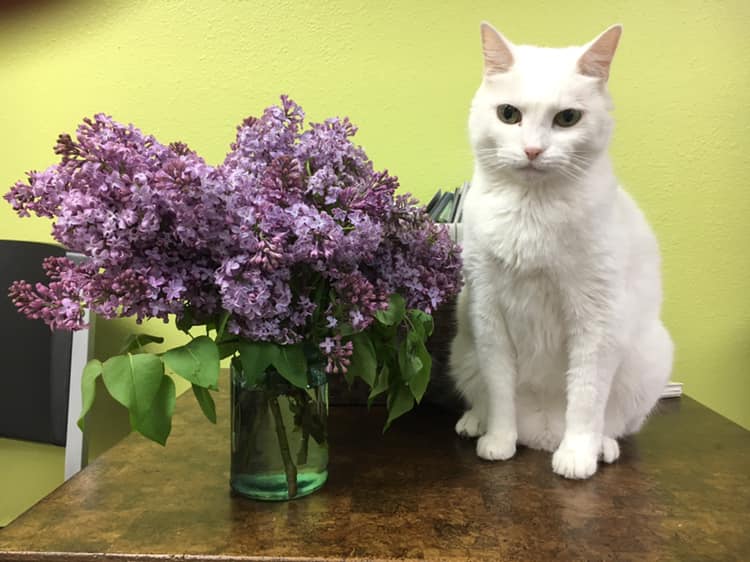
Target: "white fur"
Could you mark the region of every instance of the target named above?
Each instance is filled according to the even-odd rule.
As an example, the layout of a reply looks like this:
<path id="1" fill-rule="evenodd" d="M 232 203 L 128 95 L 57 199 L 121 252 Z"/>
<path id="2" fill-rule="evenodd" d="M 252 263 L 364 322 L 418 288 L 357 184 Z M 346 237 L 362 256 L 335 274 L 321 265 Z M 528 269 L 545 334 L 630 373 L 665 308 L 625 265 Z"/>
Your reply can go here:
<path id="1" fill-rule="evenodd" d="M 581 75 L 578 61 L 587 48 L 548 49 L 508 44 L 514 60 L 510 71 L 487 73 L 472 103 L 469 122 L 470 140 L 475 153 L 475 174 L 465 203 L 463 253 L 466 284 L 458 300 L 458 332 L 451 349 L 451 374 L 470 407 L 455 427 L 459 434 L 478 437 L 477 454 L 486 460 L 505 460 L 515 455 L 516 443 L 553 452 L 553 471 L 568 478 L 587 478 L 596 471 L 598 458 L 611 463 L 620 455 L 616 438 L 638 431 L 656 402 L 670 375 L 674 344 L 659 317 L 662 298 L 659 251 L 655 236 L 634 201 L 619 187 L 606 152 L 613 126 L 605 79 Z M 584 111 L 581 121 L 570 129 L 553 126 L 554 114 L 569 107 Z M 502 103 L 520 108 L 523 118 L 518 126 L 499 121 L 495 108 Z M 543 148 L 532 169 L 523 148 L 529 147 Z"/>

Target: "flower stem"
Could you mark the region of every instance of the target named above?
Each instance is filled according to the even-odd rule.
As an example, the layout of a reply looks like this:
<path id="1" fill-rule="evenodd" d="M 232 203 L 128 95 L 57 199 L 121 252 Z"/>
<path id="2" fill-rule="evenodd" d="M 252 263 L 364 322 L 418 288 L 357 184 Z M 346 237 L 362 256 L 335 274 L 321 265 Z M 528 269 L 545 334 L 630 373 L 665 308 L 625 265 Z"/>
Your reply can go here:
<path id="1" fill-rule="evenodd" d="M 298 452 L 298 456 L 297 461 L 298 465 L 303 465 L 307 464 L 308 458 L 309 441 L 310 433 L 308 427 L 303 427 L 302 431 L 303 433 L 302 437 L 302 441 Z"/>
<path id="2" fill-rule="evenodd" d="M 269 399 L 269 404 L 275 423 L 275 427 L 279 443 L 281 454 L 285 469 L 289 498 L 294 498 L 297 494 L 297 469 L 292 459 L 281 412 L 277 397 L 275 395 Z"/>

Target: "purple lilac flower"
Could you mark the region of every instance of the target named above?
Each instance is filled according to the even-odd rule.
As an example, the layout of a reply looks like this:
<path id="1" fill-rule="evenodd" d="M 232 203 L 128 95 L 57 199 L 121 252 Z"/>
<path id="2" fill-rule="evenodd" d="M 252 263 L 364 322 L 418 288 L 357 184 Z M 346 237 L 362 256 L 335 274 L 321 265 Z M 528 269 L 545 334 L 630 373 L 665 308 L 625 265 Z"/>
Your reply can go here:
<path id="1" fill-rule="evenodd" d="M 345 374 L 350 363 L 350 359 L 353 352 L 353 345 L 351 341 L 343 342 L 340 333 L 332 337 L 326 337 L 319 345 L 320 348 L 327 360 L 325 369 L 328 374 Z"/>
<path id="2" fill-rule="evenodd" d="M 28 185 L 19 181 L 5 197 L 20 215 L 35 214 L 54 217 L 53 236 L 67 248 L 85 254 L 90 260 L 85 268 L 71 264 L 66 267 L 77 275 L 85 291 L 71 287 L 67 297 L 106 317 L 135 315 L 138 320 L 153 317 L 167 319 L 170 313 L 181 314 L 187 301 L 204 316 L 216 314 L 219 302 L 211 280 L 216 266 L 205 249 L 200 246 L 201 235 L 190 245 L 180 239 L 185 229 L 200 229 L 200 218 L 186 210 L 200 194 L 201 185 L 213 171 L 196 155 L 180 144 L 165 146 L 131 126 L 121 125 L 101 114 L 83 122 L 75 138 L 61 134 L 55 149 L 63 160 L 42 174 L 30 173 Z M 60 318 L 60 325 L 70 324 L 70 317 Z M 23 293 L 30 299 L 27 286 Z"/>
<path id="3" fill-rule="evenodd" d="M 102 113 L 84 121 L 74 137 L 61 135 L 54 149 L 62 161 L 42 172 L 30 172 L 28 182 L 17 182 L 5 197 L 21 217 L 33 214 L 54 218 L 53 236 L 65 246 L 90 258 L 84 265 L 54 258 L 45 262 L 50 284 L 33 286 L 20 280 L 11 286 L 11 296 L 21 312 L 57 328 L 82 328 L 85 307 L 107 318 L 134 315 L 138 320 L 155 317 L 167 320 L 170 314 L 197 324 L 213 320 L 224 310 L 231 313 L 227 331 L 243 338 L 291 345 L 317 334 L 328 372 L 345 372 L 352 345 L 341 340 L 342 326 L 364 331 L 396 291 L 404 296 L 409 306 L 430 313 L 460 288 L 460 254 L 443 227 L 435 225 L 411 197 L 395 195 L 399 180 L 384 171 L 376 171 L 362 148 L 351 143 L 357 129 L 346 119 L 331 119 L 304 127 L 304 111 L 284 95 L 279 106 L 268 107 L 259 118 L 248 118 L 238 127 L 235 141 L 222 164 L 213 168 L 181 142 L 164 145 L 130 125 L 123 126 Z"/>

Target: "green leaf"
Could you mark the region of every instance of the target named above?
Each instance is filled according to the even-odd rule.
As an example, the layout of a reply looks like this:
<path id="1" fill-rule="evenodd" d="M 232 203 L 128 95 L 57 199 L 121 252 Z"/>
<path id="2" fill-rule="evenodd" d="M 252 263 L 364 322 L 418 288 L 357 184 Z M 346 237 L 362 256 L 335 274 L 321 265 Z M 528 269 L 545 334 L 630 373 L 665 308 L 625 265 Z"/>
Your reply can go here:
<path id="1" fill-rule="evenodd" d="M 416 354 L 412 351 L 410 351 L 408 357 L 410 364 L 410 369 L 412 374 L 412 378 L 423 368 L 423 364 L 421 358 Z"/>
<path id="2" fill-rule="evenodd" d="M 84 420 L 86 415 L 92 406 L 95 397 L 96 389 L 96 380 L 102 373 L 102 364 L 99 360 L 93 359 L 87 363 L 83 370 L 81 386 L 82 394 L 82 408 L 80 416 L 77 422 L 78 427 L 83 431 L 84 427 Z"/>
<path id="3" fill-rule="evenodd" d="M 361 332 L 356 334 L 351 338 L 354 346 L 351 362 L 348 368 L 346 376 L 348 382 L 351 382 L 355 376 L 361 377 L 370 387 L 374 386 L 377 373 L 377 359 L 375 349 L 373 343 L 368 334 L 364 332 Z"/>
<path id="4" fill-rule="evenodd" d="M 410 361 L 412 362 L 412 366 L 415 372 L 421 370 L 423 366 L 422 355 L 419 351 L 420 347 L 424 347 L 425 337 L 424 332 L 420 329 L 419 331 L 413 330 L 409 330 L 406 337 L 407 343 L 407 349 Z"/>
<path id="5" fill-rule="evenodd" d="M 385 310 L 377 311 L 375 315 L 379 322 L 387 326 L 391 326 L 399 324 L 403 319 L 405 315 L 405 300 L 401 295 L 394 293 L 389 299 L 389 307 Z"/>
<path id="6" fill-rule="evenodd" d="M 338 332 L 344 337 L 350 336 L 354 334 L 356 332 L 355 331 L 352 325 L 347 323 L 343 323 L 338 326 Z"/>
<path id="7" fill-rule="evenodd" d="M 162 355 L 162 359 L 168 368 L 181 377 L 195 385 L 216 390 L 220 368 L 220 359 L 219 350 L 214 341 L 206 336 L 199 336 L 183 346 L 169 350 Z"/>
<path id="8" fill-rule="evenodd" d="M 181 331 L 188 333 L 194 324 L 194 320 L 193 315 L 191 309 L 186 307 L 183 311 L 182 315 L 177 319 L 176 323 L 176 327 Z"/>
<path id="9" fill-rule="evenodd" d="M 164 374 L 164 366 L 159 357 L 151 354 L 127 354 L 112 357 L 103 363 L 102 376 L 106 387 L 111 396 L 130 411 L 132 422 L 138 423 L 149 410 L 160 387 Z"/>
<path id="10" fill-rule="evenodd" d="M 196 385 L 192 385 L 192 389 L 197 401 L 200 405 L 201 409 L 208 420 L 215 424 L 217 421 L 215 404 L 210 392 L 210 391 L 205 388 Z"/>
<path id="11" fill-rule="evenodd" d="M 432 359 L 425 346 L 425 331 L 421 326 L 408 330 L 406 338 L 402 341 L 398 351 L 398 364 L 401 377 L 408 386 L 413 397 L 420 402 L 430 381 Z"/>
<path id="12" fill-rule="evenodd" d="M 351 365 L 350 365 L 344 374 L 344 379 L 349 387 L 350 389 L 354 381 L 356 375 L 355 371 L 352 369 Z"/>
<path id="13" fill-rule="evenodd" d="M 423 312 L 423 311 L 416 309 L 411 309 L 408 313 L 408 317 L 419 333 L 423 334 L 423 339 L 427 339 L 432 335 L 434 328 L 434 321 L 432 316 Z M 421 326 L 421 332 L 419 329 Z"/>
<path id="14" fill-rule="evenodd" d="M 152 403 L 145 415 L 140 418 L 135 429 L 146 437 L 164 446 L 171 431 L 171 422 L 174 411 L 176 398 L 176 392 L 174 383 L 170 376 L 162 376 L 160 385 Z"/>
<path id="15" fill-rule="evenodd" d="M 135 351 L 141 351 L 143 347 L 151 343 L 163 343 L 164 339 L 163 337 L 155 336 L 147 334 L 131 334 L 126 340 L 119 352 L 119 354 L 123 354 Z"/>
<path id="16" fill-rule="evenodd" d="M 408 383 L 416 372 L 413 361 L 414 356 L 410 353 L 408 339 L 404 339 L 399 346 L 398 351 L 398 365 L 401 378 Z"/>
<path id="17" fill-rule="evenodd" d="M 380 371 L 377 376 L 376 381 L 372 388 L 368 398 L 368 406 L 371 405 L 373 400 L 378 396 L 383 393 L 387 391 L 389 387 L 389 369 L 387 365 L 384 365 Z"/>
<path id="18" fill-rule="evenodd" d="M 367 330 L 374 347 L 376 356 L 381 364 L 390 358 L 395 357 L 397 350 L 397 327 L 385 327 L 375 322 L 372 329 Z M 382 333 L 385 329 L 389 333 Z"/>
<path id="19" fill-rule="evenodd" d="M 274 359 L 273 365 L 282 376 L 290 383 L 300 388 L 305 388 L 308 386 L 307 365 L 307 361 L 301 344 L 294 344 L 296 345 L 279 346 L 279 355 Z"/>
<path id="20" fill-rule="evenodd" d="M 409 383 L 409 388 L 418 404 L 421 400 L 430 382 L 432 359 L 423 342 L 419 342 L 415 348 L 415 352 L 420 361 L 421 368 L 415 371 Z"/>
<path id="21" fill-rule="evenodd" d="M 392 388 L 389 394 L 387 405 L 388 411 L 388 417 L 383 431 L 385 432 L 390 426 L 393 421 L 407 412 L 411 410 L 414 406 L 414 398 L 409 388 L 404 384 L 399 384 Z"/>
<path id="22" fill-rule="evenodd" d="M 273 364 L 279 355 L 279 346 L 275 344 L 267 342 L 250 342 L 242 340 L 238 344 L 243 373 L 248 386 L 253 386 L 257 384 L 261 381 L 266 370 L 269 366 Z"/>
<path id="23" fill-rule="evenodd" d="M 236 342 L 223 342 L 218 344 L 218 348 L 219 354 L 220 359 L 223 359 L 232 355 L 236 352 L 238 347 Z"/>

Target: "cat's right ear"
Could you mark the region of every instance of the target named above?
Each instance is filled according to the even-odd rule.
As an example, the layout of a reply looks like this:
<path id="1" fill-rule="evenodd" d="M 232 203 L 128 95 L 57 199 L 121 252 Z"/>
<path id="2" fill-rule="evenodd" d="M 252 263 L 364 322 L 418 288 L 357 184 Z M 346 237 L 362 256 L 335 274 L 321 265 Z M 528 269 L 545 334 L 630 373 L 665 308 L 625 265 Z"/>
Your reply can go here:
<path id="1" fill-rule="evenodd" d="M 485 75 L 489 75 L 503 73 L 509 71 L 513 65 L 514 61 L 512 51 L 512 44 L 499 33 L 492 25 L 487 22 L 482 22 L 480 27 L 484 60 L 484 65 Z"/>

